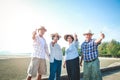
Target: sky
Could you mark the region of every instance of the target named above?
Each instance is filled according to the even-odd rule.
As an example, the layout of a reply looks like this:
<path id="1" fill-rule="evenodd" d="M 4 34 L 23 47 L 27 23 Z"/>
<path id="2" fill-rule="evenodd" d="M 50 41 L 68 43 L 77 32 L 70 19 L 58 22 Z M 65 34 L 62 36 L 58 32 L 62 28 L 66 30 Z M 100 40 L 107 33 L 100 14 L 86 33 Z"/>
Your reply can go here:
<path id="1" fill-rule="evenodd" d="M 32 41 L 31 37 L 32 35 L 32 31 L 33 31 L 41 25 L 45 26 L 47 30 L 47 31 L 44 36 L 46 39 L 48 44 L 50 43 L 51 39 L 50 34 L 57 32 L 63 37 L 58 42 L 61 46 L 62 47 L 67 45 L 67 43 L 63 38 L 65 34 L 72 34 L 77 33 L 80 44 L 84 41 L 85 37 L 84 39 L 83 33 L 88 30 L 91 29 L 94 34 L 93 38 L 99 38 L 100 31 L 104 33 L 106 37 L 103 41 L 109 41 L 113 39 L 120 41 L 120 36 L 119 38 L 120 30 L 120 0 L 0 0 L 0 51 L 5 50 L 7 50 L 15 53 L 16 52 L 31 52 L 32 50 Z"/>

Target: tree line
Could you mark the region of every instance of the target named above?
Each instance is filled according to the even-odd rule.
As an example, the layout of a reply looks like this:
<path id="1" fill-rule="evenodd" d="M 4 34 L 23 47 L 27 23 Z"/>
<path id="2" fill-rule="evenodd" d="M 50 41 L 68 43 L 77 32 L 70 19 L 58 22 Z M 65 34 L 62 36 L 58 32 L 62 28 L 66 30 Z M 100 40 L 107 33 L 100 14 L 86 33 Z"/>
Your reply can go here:
<path id="1" fill-rule="evenodd" d="M 100 44 L 98 48 L 99 54 L 99 56 L 104 57 L 120 57 L 120 42 L 117 41 L 113 39 L 114 40 L 112 40 L 108 42 L 104 42 Z M 63 54 L 64 56 L 65 54 L 65 47 L 62 48 Z M 81 51 L 80 50 L 82 49 L 78 48 L 78 52 L 81 56 Z"/>
<path id="2" fill-rule="evenodd" d="M 114 40 L 112 40 L 108 42 L 104 42 L 100 45 L 98 49 L 99 51 L 99 56 L 110 57 L 120 57 L 120 42 L 117 41 L 113 39 Z"/>

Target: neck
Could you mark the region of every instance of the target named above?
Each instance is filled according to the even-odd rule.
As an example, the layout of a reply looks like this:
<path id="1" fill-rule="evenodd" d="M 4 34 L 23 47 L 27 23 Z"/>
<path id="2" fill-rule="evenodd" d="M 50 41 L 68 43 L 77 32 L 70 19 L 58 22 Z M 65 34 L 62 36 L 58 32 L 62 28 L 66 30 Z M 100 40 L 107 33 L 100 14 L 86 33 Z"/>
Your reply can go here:
<path id="1" fill-rule="evenodd" d="M 92 39 L 87 39 L 84 41 L 88 42 Z"/>
<path id="2" fill-rule="evenodd" d="M 52 41 L 52 45 L 54 48 L 54 44 L 58 42 L 54 41 Z"/>
<path id="3" fill-rule="evenodd" d="M 43 35 L 39 34 L 40 37 L 43 37 Z"/>
<path id="4" fill-rule="evenodd" d="M 67 43 L 70 45 L 71 43 L 72 42 Z"/>
<path id="5" fill-rule="evenodd" d="M 52 41 L 53 43 L 57 43 L 57 41 Z"/>

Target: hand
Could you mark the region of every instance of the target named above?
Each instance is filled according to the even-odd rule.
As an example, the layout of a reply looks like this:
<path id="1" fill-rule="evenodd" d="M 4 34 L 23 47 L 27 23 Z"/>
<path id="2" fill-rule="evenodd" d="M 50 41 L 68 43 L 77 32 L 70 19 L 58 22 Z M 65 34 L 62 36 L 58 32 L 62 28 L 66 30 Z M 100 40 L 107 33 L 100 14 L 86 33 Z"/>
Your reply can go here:
<path id="1" fill-rule="evenodd" d="M 102 39 L 106 38 L 105 37 L 104 33 L 101 32 L 100 37 Z"/>
<path id="2" fill-rule="evenodd" d="M 50 61 L 50 53 L 48 56 L 48 60 Z"/>
<path id="3" fill-rule="evenodd" d="M 77 40 L 77 34 L 75 32 L 74 37 L 74 39 Z"/>
<path id="4" fill-rule="evenodd" d="M 64 63 L 63 66 L 64 69 L 66 67 Z"/>
<path id="5" fill-rule="evenodd" d="M 63 67 L 64 69 L 66 66 L 66 62 L 64 62 Z"/>
<path id="6" fill-rule="evenodd" d="M 80 66 L 82 67 L 82 62 L 80 62 Z"/>
<path id="7" fill-rule="evenodd" d="M 35 32 L 34 30 L 32 34 L 34 35 L 38 34 L 37 33 L 36 29 Z"/>

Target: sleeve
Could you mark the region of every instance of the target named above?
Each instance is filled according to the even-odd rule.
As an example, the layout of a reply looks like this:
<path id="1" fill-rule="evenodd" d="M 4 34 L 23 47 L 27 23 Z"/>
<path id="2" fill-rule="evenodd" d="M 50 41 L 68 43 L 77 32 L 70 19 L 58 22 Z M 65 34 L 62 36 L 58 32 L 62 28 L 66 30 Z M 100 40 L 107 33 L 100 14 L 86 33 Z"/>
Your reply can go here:
<path id="1" fill-rule="evenodd" d="M 33 39 L 33 44 L 36 45 L 40 45 L 42 43 L 39 43 L 38 36 L 36 34 L 34 41 Z"/>
<path id="2" fill-rule="evenodd" d="M 49 48 L 50 53 L 48 54 L 51 54 L 52 50 L 52 43 L 50 41 Z"/>
<path id="3" fill-rule="evenodd" d="M 59 44 L 59 50 L 62 55 L 63 55 L 62 49 Z"/>
<path id="4" fill-rule="evenodd" d="M 48 56 L 49 56 L 49 52 L 47 43 L 46 42 L 45 40 L 45 51 L 47 55 Z"/>
<path id="5" fill-rule="evenodd" d="M 79 44 L 79 42 L 77 41 L 73 41 L 73 43 L 78 50 Z"/>
<path id="6" fill-rule="evenodd" d="M 37 42 L 38 41 L 38 37 L 39 36 L 35 35 L 35 39 L 32 41 L 36 41 Z"/>

